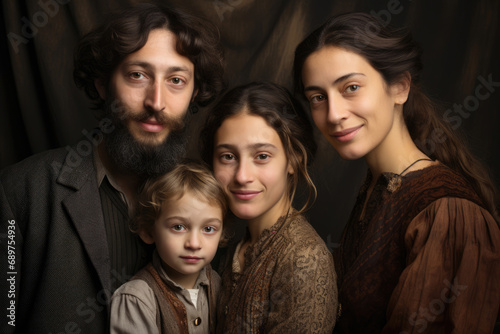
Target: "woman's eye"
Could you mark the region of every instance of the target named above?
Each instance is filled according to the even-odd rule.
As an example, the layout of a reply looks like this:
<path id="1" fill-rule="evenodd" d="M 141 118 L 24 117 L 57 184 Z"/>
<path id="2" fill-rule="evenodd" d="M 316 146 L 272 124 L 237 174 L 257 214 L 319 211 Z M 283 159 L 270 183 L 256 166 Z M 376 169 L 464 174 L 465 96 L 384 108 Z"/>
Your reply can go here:
<path id="1" fill-rule="evenodd" d="M 346 91 L 350 93 L 357 91 L 359 89 L 359 85 L 351 85 L 347 87 Z"/>
<path id="2" fill-rule="evenodd" d="M 266 160 L 270 158 L 271 157 L 267 154 L 259 154 L 257 157 L 258 160 Z"/>
<path id="3" fill-rule="evenodd" d="M 313 103 L 318 103 L 323 101 L 327 99 L 326 98 L 324 95 L 315 95 L 310 98 L 310 102 Z"/>

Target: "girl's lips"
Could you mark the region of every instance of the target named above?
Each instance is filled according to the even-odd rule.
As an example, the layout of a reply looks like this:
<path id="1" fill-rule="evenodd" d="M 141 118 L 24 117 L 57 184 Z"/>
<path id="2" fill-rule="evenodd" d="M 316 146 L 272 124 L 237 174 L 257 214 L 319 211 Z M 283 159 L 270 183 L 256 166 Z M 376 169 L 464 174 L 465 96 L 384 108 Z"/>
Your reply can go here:
<path id="1" fill-rule="evenodd" d="M 201 259 L 202 258 L 191 256 L 181 256 L 181 257 L 185 262 L 192 263 L 196 263 L 200 261 Z"/>
<path id="2" fill-rule="evenodd" d="M 234 190 L 230 192 L 238 199 L 243 200 L 249 200 L 254 198 L 261 192 L 259 191 L 248 191 Z"/>
<path id="3" fill-rule="evenodd" d="M 345 142 L 349 141 L 355 137 L 355 136 L 359 131 L 362 127 L 364 125 L 360 125 L 360 126 L 355 127 L 340 131 L 337 131 L 332 134 L 332 137 L 341 142 Z"/>
<path id="4" fill-rule="evenodd" d="M 144 121 L 139 121 L 138 123 L 142 129 L 148 132 L 151 132 L 156 133 L 161 131 L 164 129 L 165 125 L 156 121 L 150 120 L 146 120 Z"/>

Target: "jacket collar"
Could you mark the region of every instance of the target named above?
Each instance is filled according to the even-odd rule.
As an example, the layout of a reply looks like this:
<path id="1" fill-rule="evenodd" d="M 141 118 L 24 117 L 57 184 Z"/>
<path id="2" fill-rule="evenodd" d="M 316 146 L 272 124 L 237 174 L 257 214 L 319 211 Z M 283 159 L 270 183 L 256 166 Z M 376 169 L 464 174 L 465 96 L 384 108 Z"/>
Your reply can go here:
<path id="1" fill-rule="evenodd" d="M 73 146 L 66 146 L 67 154 L 62 165 L 60 166 L 60 170 L 57 182 L 62 185 L 78 190 L 88 181 L 89 177 L 96 179 L 96 174 L 93 159 L 93 153 L 96 148 L 91 146 L 90 151 L 86 148 L 85 150 L 81 148 L 92 144 L 85 140 L 81 140 L 79 143 Z M 86 145 L 81 143 L 88 143 Z"/>

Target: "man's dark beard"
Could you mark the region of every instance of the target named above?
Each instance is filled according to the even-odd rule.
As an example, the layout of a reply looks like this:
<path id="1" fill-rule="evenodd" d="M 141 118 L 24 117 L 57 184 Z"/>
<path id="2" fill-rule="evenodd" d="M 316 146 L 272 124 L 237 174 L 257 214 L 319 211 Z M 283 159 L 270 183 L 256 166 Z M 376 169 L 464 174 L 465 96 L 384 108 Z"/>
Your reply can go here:
<path id="1" fill-rule="evenodd" d="M 115 127 L 113 131 L 105 136 L 104 144 L 107 153 L 116 165 L 129 171 L 133 172 L 143 179 L 151 177 L 155 177 L 165 173 L 172 169 L 186 153 L 186 140 L 185 125 L 189 118 L 189 112 L 184 116 L 182 124 L 176 123 L 164 118 L 163 115 L 157 115 L 152 111 L 146 111 L 138 115 L 132 115 L 122 106 L 120 106 L 116 99 L 112 98 L 106 100 L 105 111 L 105 117 L 111 119 Z M 157 121 L 167 125 L 171 130 L 165 139 L 163 143 L 155 145 L 149 145 L 138 142 L 130 133 L 123 121 L 127 119 L 143 120 L 151 116 L 155 114 Z"/>

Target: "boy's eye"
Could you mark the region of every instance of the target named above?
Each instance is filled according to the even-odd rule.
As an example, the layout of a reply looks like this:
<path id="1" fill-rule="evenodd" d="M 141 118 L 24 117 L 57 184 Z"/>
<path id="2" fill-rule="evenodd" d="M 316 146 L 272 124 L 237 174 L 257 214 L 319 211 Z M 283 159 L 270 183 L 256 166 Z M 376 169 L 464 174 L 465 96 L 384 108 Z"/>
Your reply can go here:
<path id="1" fill-rule="evenodd" d="M 184 226 L 179 224 L 175 224 L 177 225 L 173 225 L 172 228 L 175 231 L 180 231 L 184 230 Z"/>

